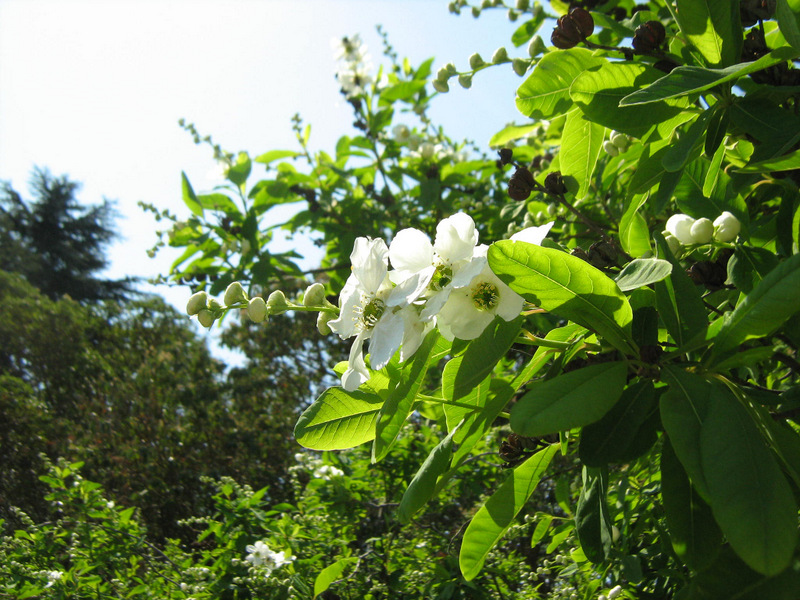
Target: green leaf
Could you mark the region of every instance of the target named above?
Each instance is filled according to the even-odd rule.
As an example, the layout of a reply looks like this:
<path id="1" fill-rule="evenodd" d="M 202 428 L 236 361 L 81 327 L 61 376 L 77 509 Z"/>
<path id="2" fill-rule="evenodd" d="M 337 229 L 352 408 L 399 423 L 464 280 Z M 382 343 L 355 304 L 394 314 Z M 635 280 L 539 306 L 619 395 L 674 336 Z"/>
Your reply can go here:
<path id="1" fill-rule="evenodd" d="M 616 282 L 621 291 L 625 292 L 661 281 L 671 274 L 674 265 L 668 261 L 655 258 L 648 258 L 644 259 L 635 259 L 628 263 L 616 277 Z"/>
<path id="2" fill-rule="evenodd" d="M 572 83 L 583 71 L 603 65 L 605 60 L 593 56 L 591 51 L 580 48 L 549 52 L 541 58 L 532 72 L 517 90 L 516 106 L 523 115 L 536 119 L 549 119 L 569 111 L 572 106 L 569 90 Z"/>
<path id="3" fill-rule="evenodd" d="M 697 491 L 704 499 L 709 500 L 709 495 L 702 463 L 700 443 L 701 430 L 706 420 L 709 407 L 709 399 L 712 388 L 711 384 L 698 375 L 673 367 L 662 368 L 662 377 L 670 386 L 666 393 L 662 394 L 659 402 L 662 423 L 676 454 Z"/>
<path id="4" fill-rule="evenodd" d="M 425 88 L 426 81 L 404 81 L 391 86 L 380 93 L 381 100 L 388 102 L 392 102 L 400 100 L 409 101 L 419 92 Z"/>
<path id="5" fill-rule="evenodd" d="M 661 455 L 661 487 L 664 510 L 669 531 L 669 539 L 676 554 L 692 569 L 699 570 L 711 563 L 720 550 L 722 543 L 722 534 L 713 517 L 711 509 L 694 490 L 685 471 L 678 460 L 669 438 L 664 436 Z"/>
<path id="6" fill-rule="evenodd" d="M 497 316 L 478 338 L 469 342 L 464 351 L 449 361 L 445 368 L 442 379 L 442 391 L 445 398 L 451 401 L 458 400 L 466 395 L 488 375 L 492 372 L 496 364 L 507 352 L 520 332 L 523 316 L 508 322 Z"/>
<path id="7" fill-rule="evenodd" d="M 656 103 L 645 106 L 619 106 L 620 101 L 634 91 L 653 82 L 662 75 L 660 71 L 644 65 L 628 63 L 611 63 L 607 62 L 598 69 L 583 72 L 575 79 L 570 88 L 570 96 L 581 108 L 587 119 L 611 129 L 639 138 L 644 137 L 653 127 L 660 137 L 668 137 L 677 125 L 675 118 L 681 123 L 692 118 L 692 113 L 680 114 L 688 105 L 688 99 L 684 97 Z"/>
<path id="8" fill-rule="evenodd" d="M 567 114 L 566 121 L 562 134 L 559 156 L 560 169 L 565 182 L 570 192 L 574 194 L 577 199 L 582 199 L 587 195 L 593 172 L 600 153 L 605 135 L 605 128 L 586 119 L 580 110 L 574 110 Z"/>
<path id="9" fill-rule="evenodd" d="M 230 215 L 241 213 L 235 203 L 226 195 L 218 193 L 210 194 L 197 196 L 196 198 L 202 208 L 217 211 L 222 211 Z"/>
<path id="10" fill-rule="evenodd" d="M 708 121 L 712 114 L 713 110 L 706 110 L 696 119 L 691 124 L 681 135 L 679 139 L 670 146 L 664 154 L 662 160 L 662 164 L 666 171 L 671 172 L 676 172 L 683 168 L 689 160 L 698 156 L 695 152 L 699 145 L 700 141 L 705 133 Z"/>
<path id="11" fill-rule="evenodd" d="M 380 410 L 384 402 L 378 395 L 359 390 L 348 392 L 340 387 L 326 389 L 320 396 L 299 418 L 294 431 L 295 438 L 302 446 L 316 450 L 334 450 L 351 448 L 373 440 L 375 436 L 375 424 Z"/>
<path id="12" fill-rule="evenodd" d="M 453 437 L 459 429 L 457 425 L 430 453 L 410 483 L 400 502 L 398 509 L 398 518 L 401 523 L 407 523 L 418 510 L 424 506 L 436 491 L 436 483 L 439 476 L 446 472 L 449 467 L 453 443 Z"/>
<path id="13" fill-rule="evenodd" d="M 597 269 L 580 259 L 560 251 L 525 243 L 505 240 L 491 245 L 488 252 L 489 265 L 497 276 L 528 301 L 548 311 L 595 331 L 621 351 L 630 354 L 638 353 L 630 337 L 632 313 L 628 300 L 619 290 L 615 282 Z"/>
<path id="14" fill-rule="evenodd" d="M 794 50 L 800 52 L 800 1 L 796 0 L 777 0 L 775 16 L 781 32 L 786 40 L 792 46 Z"/>
<path id="15" fill-rule="evenodd" d="M 240 152 L 237 156 L 236 159 L 229 167 L 226 175 L 227 179 L 236 185 L 240 186 L 245 183 L 251 172 L 252 162 L 248 154 L 244 152 Z"/>
<path id="16" fill-rule="evenodd" d="M 749 294 L 757 284 L 761 282 L 768 273 L 778 266 L 779 260 L 774 253 L 762 248 L 745 246 L 738 246 L 729 260 L 727 267 L 729 277 L 734 286 L 745 294 Z"/>
<path id="17" fill-rule="evenodd" d="M 358 561 L 358 557 L 347 557 L 338 560 L 334 563 L 324 568 L 317 576 L 314 583 L 314 598 L 316 598 L 325 591 L 329 589 L 330 585 L 341 577 L 348 566 Z"/>
<path id="18" fill-rule="evenodd" d="M 726 149 L 721 145 L 726 134 L 729 121 L 729 113 L 726 107 L 714 108 L 709 120 L 704 147 L 704 152 L 707 158 L 712 159 L 709 171 L 709 176 L 712 171 L 718 172 Z M 707 189 L 709 178 L 707 175 L 703 190 L 704 196 L 709 196 L 712 189 Z M 717 177 L 715 173 L 713 177 L 714 184 Z M 717 152 L 720 147 L 722 152 Z"/>
<path id="19" fill-rule="evenodd" d="M 628 450 L 640 429 L 648 419 L 657 409 L 655 393 L 652 382 L 645 380 L 632 385 L 625 389 L 618 401 L 599 421 L 588 425 L 582 429 L 579 447 L 579 456 L 584 465 L 591 467 L 601 467 L 610 463 L 631 460 Z"/>
<path id="20" fill-rule="evenodd" d="M 716 337 L 713 349 L 713 356 L 718 357 L 749 339 L 770 335 L 791 316 L 799 310 L 798 293 L 800 289 L 800 253 L 786 260 L 767 274 L 755 288 L 737 306 L 732 313 L 726 315 L 723 325 Z"/>
<path id="21" fill-rule="evenodd" d="M 736 63 L 740 60 L 742 37 L 738 3 L 730 0 L 677 0 L 677 18 L 681 31 L 711 67 L 726 67 Z"/>
<path id="22" fill-rule="evenodd" d="M 500 539 L 533 493 L 558 449 L 558 444 L 552 444 L 532 456 L 516 468 L 479 510 L 472 519 L 464 534 L 459 557 L 459 562 L 462 574 L 467 581 L 471 581 L 480 571 L 489 552 Z"/>
<path id="23" fill-rule="evenodd" d="M 704 334 L 708 327 L 705 307 L 701 297 L 695 285 L 689 278 L 680 264 L 673 256 L 662 236 L 657 231 L 654 236 L 657 241 L 660 255 L 673 265 L 673 269 L 669 277 L 655 284 L 657 310 L 669 333 L 680 349 L 691 340 Z"/>
<path id="24" fill-rule="evenodd" d="M 494 147 L 501 147 L 510 142 L 527 136 L 532 132 L 539 128 L 539 124 L 532 124 L 530 125 L 509 125 L 504 128 L 493 135 L 489 142 L 489 146 Z"/>
<path id="25" fill-rule="evenodd" d="M 735 64 L 722 69 L 714 69 L 691 66 L 681 66 L 674 69 L 667 75 L 657 80 L 646 88 L 637 91 L 622 99 L 619 104 L 625 107 L 650 103 L 708 90 L 725 82 L 732 81 L 749 74 L 796 57 L 799 51 L 784 46 L 771 51 L 755 61 Z"/>
<path id="26" fill-rule="evenodd" d="M 737 172 L 748 173 L 761 173 L 777 171 L 786 171 L 800 168 L 800 149 L 788 154 L 767 160 L 749 163 L 747 165 L 736 170 Z"/>
<path id="27" fill-rule="evenodd" d="M 300 155 L 297 151 L 283 150 L 272 150 L 260 155 L 254 159 L 254 162 L 265 164 L 269 164 L 272 162 L 285 158 L 293 158 Z"/>
<path id="28" fill-rule="evenodd" d="M 604 561 L 611 548 L 612 541 L 611 524 L 606 498 L 608 479 L 607 469 L 596 469 L 584 467 L 582 473 L 583 485 L 576 510 L 575 519 L 576 529 L 582 550 L 587 558 L 594 563 L 600 563 Z"/>
<path id="29" fill-rule="evenodd" d="M 620 241 L 624 250 L 633 256 L 640 256 L 648 253 L 651 251 L 649 230 L 645 219 L 638 212 L 639 208 L 646 202 L 647 198 L 644 194 L 639 196 L 634 196 L 630 201 L 620 221 L 619 230 Z"/>
<path id="30" fill-rule="evenodd" d="M 765 575 L 776 575 L 785 569 L 791 561 L 797 539 L 797 508 L 792 491 L 778 464 L 774 454 L 768 449 L 756 425 L 748 412 L 727 389 L 713 385 L 708 414 L 701 431 L 700 442 L 702 466 L 714 515 L 726 538 L 738 555 L 754 570 Z"/>
<path id="31" fill-rule="evenodd" d="M 201 217 L 203 216 L 203 209 L 198 200 L 185 173 L 181 171 L 182 185 L 182 198 L 184 203 L 194 215 Z"/>
<path id="32" fill-rule="evenodd" d="M 625 387 L 628 365 L 624 362 L 613 362 L 594 365 L 560 375 L 552 379 L 531 384 L 528 388 L 528 392 L 512 407 L 510 421 L 512 430 L 521 435 L 534 437 L 581 427 L 599 420 L 618 401 Z"/>
<path id="33" fill-rule="evenodd" d="M 516 48 L 528 42 L 541 27 L 545 19 L 545 11 L 539 11 L 538 14 L 534 14 L 534 17 L 526 21 L 515 30 L 510 39 Z"/>
<path id="34" fill-rule="evenodd" d="M 434 330 L 429 333 L 412 357 L 404 364 L 399 381 L 391 391 L 390 396 L 380 410 L 378 416 L 372 454 L 372 462 L 377 462 L 384 458 L 389 451 L 412 409 L 418 391 L 428 367 L 431 362 L 437 361 L 449 351 L 450 344 L 445 340 Z"/>

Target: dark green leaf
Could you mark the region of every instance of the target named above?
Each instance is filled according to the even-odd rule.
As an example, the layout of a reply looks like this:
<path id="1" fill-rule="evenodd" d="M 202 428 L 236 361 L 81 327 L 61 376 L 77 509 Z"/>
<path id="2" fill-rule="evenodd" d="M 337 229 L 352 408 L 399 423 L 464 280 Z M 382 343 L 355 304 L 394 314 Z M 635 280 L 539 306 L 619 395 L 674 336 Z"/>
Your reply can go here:
<path id="1" fill-rule="evenodd" d="M 435 492 L 437 480 L 448 468 L 452 451 L 454 433 L 458 432 L 458 427 L 454 427 L 450 432 L 430 453 L 410 483 L 400 502 L 398 509 L 398 517 L 401 523 L 407 523 L 417 511 L 425 505 Z"/>
<path id="2" fill-rule="evenodd" d="M 733 284 L 743 293 L 749 294 L 756 285 L 771 271 L 778 265 L 779 261 L 773 252 L 761 248 L 746 246 L 738 246 L 729 260 L 727 266 L 728 276 Z"/>
<path id="3" fill-rule="evenodd" d="M 606 469 L 591 469 L 584 466 L 583 473 L 583 484 L 575 515 L 576 529 L 582 550 L 588 559 L 594 563 L 600 563 L 604 561 L 611 547 L 612 539 L 610 518 L 606 498 L 606 494 L 608 482 L 608 473 Z"/>
<path id="4" fill-rule="evenodd" d="M 676 172 L 683 168 L 690 159 L 696 159 L 699 154 L 695 152 L 699 145 L 707 126 L 708 121 L 712 114 L 712 110 L 706 110 L 696 119 L 692 122 L 690 126 L 681 132 L 681 136 L 675 143 L 671 144 L 663 156 L 662 160 L 662 164 L 666 171 L 671 172 Z"/>
<path id="5" fill-rule="evenodd" d="M 777 0 L 776 12 L 775 16 L 782 34 L 796 52 L 800 52 L 800 1 L 796 0 Z"/>

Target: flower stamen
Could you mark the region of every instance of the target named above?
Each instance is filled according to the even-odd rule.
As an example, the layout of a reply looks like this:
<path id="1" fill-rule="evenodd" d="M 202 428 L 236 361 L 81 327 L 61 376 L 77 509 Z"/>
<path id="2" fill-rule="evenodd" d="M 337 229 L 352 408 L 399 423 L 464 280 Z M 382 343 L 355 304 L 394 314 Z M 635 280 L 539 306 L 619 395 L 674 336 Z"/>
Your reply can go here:
<path id="1" fill-rule="evenodd" d="M 498 305 L 500 297 L 498 288 L 493 283 L 483 281 L 479 283 L 472 288 L 470 297 L 475 307 L 479 310 L 492 310 Z"/>

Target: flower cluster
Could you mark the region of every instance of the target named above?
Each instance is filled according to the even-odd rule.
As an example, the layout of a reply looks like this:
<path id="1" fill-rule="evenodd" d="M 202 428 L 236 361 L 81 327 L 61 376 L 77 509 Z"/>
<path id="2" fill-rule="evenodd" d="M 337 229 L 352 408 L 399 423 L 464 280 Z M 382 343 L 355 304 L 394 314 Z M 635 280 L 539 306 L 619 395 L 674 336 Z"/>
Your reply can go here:
<path id="1" fill-rule="evenodd" d="M 246 546 L 246 550 L 249 554 L 244 559 L 249 562 L 255 567 L 259 567 L 266 572 L 267 577 L 275 570 L 291 562 L 295 557 L 286 557 L 284 551 L 276 552 L 272 551 L 267 544 L 262 541 L 256 541 L 255 544 Z"/>
<path id="2" fill-rule="evenodd" d="M 476 339 L 497 315 L 508 321 L 514 319 L 522 309 L 524 299 L 506 286 L 490 269 L 486 258 L 488 246 L 478 244 L 478 233 L 471 217 L 464 213 L 458 213 L 438 223 L 434 243 L 422 231 L 410 228 L 398 232 L 389 246 L 381 239 L 357 238 L 351 256 L 352 272 L 340 294 L 340 315 L 327 323 L 343 340 L 355 336 L 342 384 L 346 390 L 353 391 L 370 378 L 363 356 L 363 344 L 369 339 L 371 364 L 374 369 L 382 369 L 399 349 L 401 362 L 413 355 L 428 332 L 436 326 L 445 339 Z M 540 227 L 528 228 L 512 236 L 512 240 L 540 244 L 553 224 L 549 223 Z"/>
<path id="3" fill-rule="evenodd" d="M 707 218 L 696 219 L 684 214 L 675 214 L 668 219 L 665 228 L 665 234 L 667 241 L 671 246 L 701 244 L 708 244 L 713 240 L 724 243 L 734 241 L 742 228 L 739 221 L 732 213 L 725 211 L 713 221 Z"/>
<path id="4" fill-rule="evenodd" d="M 344 37 L 339 40 L 334 40 L 334 44 L 337 51 L 336 59 L 343 63 L 337 72 L 336 77 L 346 98 L 349 100 L 365 94 L 367 86 L 373 83 L 374 79 L 371 73 L 372 66 L 364 45 L 358 34 L 348 37 Z"/>

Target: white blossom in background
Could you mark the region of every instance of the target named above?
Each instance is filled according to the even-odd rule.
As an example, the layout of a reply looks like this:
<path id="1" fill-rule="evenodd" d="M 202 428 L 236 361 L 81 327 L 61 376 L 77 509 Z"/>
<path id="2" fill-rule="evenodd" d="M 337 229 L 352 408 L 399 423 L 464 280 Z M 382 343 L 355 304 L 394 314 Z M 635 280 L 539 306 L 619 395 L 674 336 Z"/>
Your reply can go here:
<path id="1" fill-rule="evenodd" d="M 286 564 L 290 563 L 294 558 L 292 557 L 286 557 L 284 551 L 276 552 L 272 551 L 267 544 L 259 540 L 255 544 L 246 546 L 246 550 L 248 554 L 245 558 L 246 561 L 251 563 L 254 567 L 259 567 L 266 571 L 266 575 L 268 576 L 275 570 Z"/>
<path id="2" fill-rule="evenodd" d="M 46 572 L 46 573 L 49 582 L 45 585 L 45 589 L 51 587 L 58 581 L 62 578 L 64 572 L 54 570 Z"/>
<path id="3" fill-rule="evenodd" d="M 368 55 L 359 35 L 344 37 L 333 42 L 336 53 L 336 58 L 342 63 L 336 73 L 336 77 L 346 97 L 351 99 L 365 94 L 367 87 L 373 83 L 372 66 Z"/>
<path id="4" fill-rule="evenodd" d="M 334 466 L 328 465 L 321 465 L 315 469 L 313 473 L 313 477 L 327 481 L 335 477 L 340 477 L 344 476 L 344 472 L 340 469 Z"/>

